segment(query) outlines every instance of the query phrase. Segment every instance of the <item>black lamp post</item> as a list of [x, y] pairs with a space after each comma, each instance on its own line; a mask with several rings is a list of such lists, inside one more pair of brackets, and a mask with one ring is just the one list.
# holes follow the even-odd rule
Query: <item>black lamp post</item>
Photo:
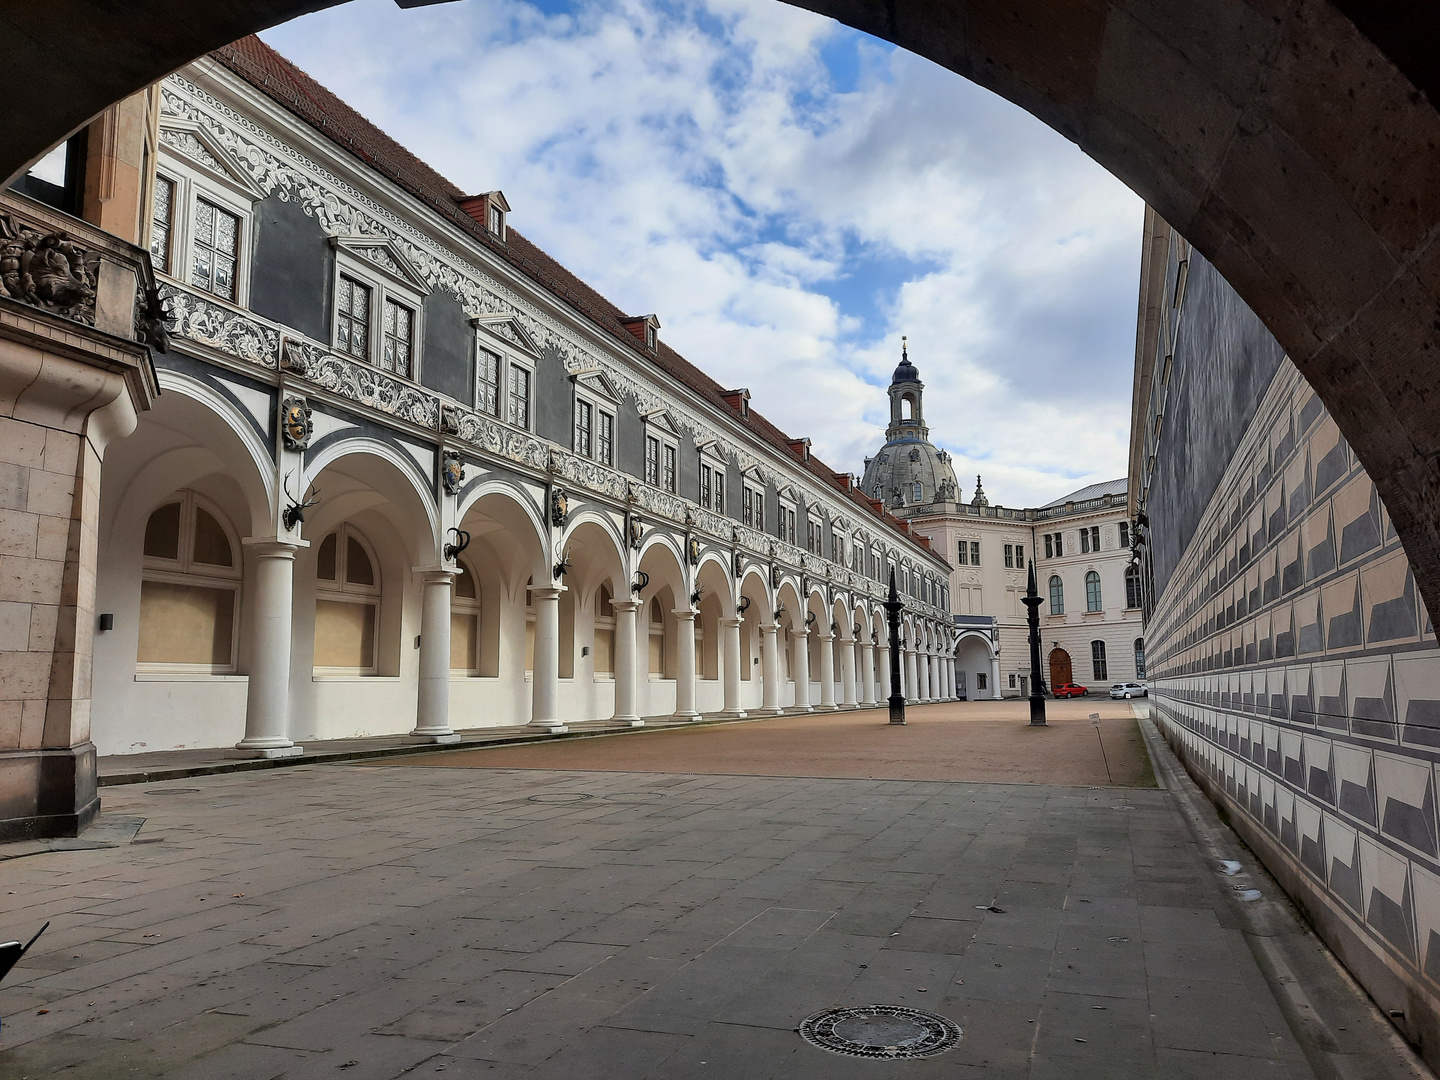
[[891, 692], [888, 699], [890, 724], [905, 725], [905, 699], [901, 685], [900, 668], [900, 642], [899, 619], [904, 604], [899, 600], [894, 567], [890, 570], [889, 597], [884, 606], [887, 612], [888, 634], [891, 647], [889, 651]]
[[1038, 614], [1038, 606], [1044, 602], [1038, 594], [1035, 567], [1032, 559], [1029, 568], [1027, 591], [1021, 602], [1027, 606], [1031, 671], [1029, 700], [1031, 726], [1047, 726], [1043, 683], [1040, 677], [1040, 640]]

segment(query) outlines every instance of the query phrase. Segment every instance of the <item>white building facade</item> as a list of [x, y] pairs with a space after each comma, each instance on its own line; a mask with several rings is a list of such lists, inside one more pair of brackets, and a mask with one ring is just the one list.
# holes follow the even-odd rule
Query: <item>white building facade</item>
[[1145, 679], [1140, 580], [1132, 551], [1133, 529], [1128, 515], [1125, 479], [1091, 485], [1038, 508], [991, 506], [978, 476], [973, 498], [963, 503], [949, 454], [930, 443], [923, 410], [924, 387], [906, 349], [888, 389], [892, 410], [884, 447], [866, 462], [861, 489], [906, 522], [950, 561], [949, 592], [955, 630], [956, 695], [973, 700], [1028, 696], [1031, 674], [1024, 597], [1029, 560], [1035, 562], [1041, 595], [1042, 677], [1048, 687], [1074, 682], [1096, 693], [1117, 682]]
[[92, 738], [102, 755], [233, 744], [242, 755], [288, 755], [300, 740], [402, 732], [443, 743], [459, 728], [514, 724], [557, 733], [586, 720], [638, 724], [643, 716], [768, 715], [870, 706], [889, 695], [889, 642], [881, 601], [892, 568], [908, 591], [901, 670], [912, 701], [953, 695], [953, 632], [945, 604], [950, 568], [939, 553], [749, 408], [748, 391], [725, 391], [660, 342], [658, 318], [623, 315], [509, 227], [510, 205], [498, 191], [466, 197], [257, 40], [245, 39], [166, 79], [159, 88], [158, 153], [146, 242], [174, 322], [168, 349], [154, 355], [160, 394], [134, 434], [109, 448], [100, 485]]

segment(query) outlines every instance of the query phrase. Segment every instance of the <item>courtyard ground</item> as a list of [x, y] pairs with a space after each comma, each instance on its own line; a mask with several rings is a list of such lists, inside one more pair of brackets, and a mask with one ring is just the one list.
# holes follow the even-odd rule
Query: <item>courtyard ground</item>
[[[1427, 1076], [1290, 915], [1271, 884], [1208, 813], [1152, 737], [1162, 788], [1145, 768], [1130, 770], [1131, 787], [1099, 780], [1094, 763], [1142, 744], [1118, 706], [1084, 707], [1046, 733], [977, 705], [916, 708], [912, 726], [891, 730], [875, 712], [391, 759], [388, 765], [315, 765], [105, 788], [105, 835], [124, 838], [113, 847], [47, 852], [0, 863], [0, 928], [13, 937], [52, 927], [0, 988], [0, 1077], [231, 1079], [432, 1077], [794, 1080], [909, 1077], [1050, 1080], [1182, 1078], [1288, 1080], [1330, 1075]], [[805, 1016], [834, 1005], [898, 1004], [944, 1014], [964, 1030], [959, 1045], [934, 1058], [899, 1063], [838, 1056], [805, 1044], [793, 1030]], [[1008, 768], [1040, 782], [976, 782], [970, 777]], [[1243, 860], [1237, 878], [1216, 873], [1219, 856]], [[846, 758], [864, 761], [865, 777], [835, 772]], [[1233, 884], [1262, 891], [1257, 903], [1241, 903]], [[1075, 778], [1054, 779], [1066, 759]], [[910, 777], [934, 767], [944, 779]]]

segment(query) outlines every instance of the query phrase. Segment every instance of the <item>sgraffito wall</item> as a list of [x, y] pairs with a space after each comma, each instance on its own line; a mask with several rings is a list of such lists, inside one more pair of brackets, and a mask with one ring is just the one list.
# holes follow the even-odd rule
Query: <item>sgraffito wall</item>
[[[1172, 484], [1162, 498], [1146, 500], [1153, 536], [1174, 535], [1180, 507], [1203, 505], [1162, 585], [1146, 628], [1156, 721], [1187, 767], [1371, 994], [1434, 1064], [1440, 1053], [1440, 830], [1437, 826], [1436, 769], [1440, 761], [1440, 653], [1406, 558], [1375, 488], [1316, 396], [1288, 360], [1280, 360], [1217, 482], [1180, 469], [1152, 472], [1152, 485]], [[1248, 350], [1190, 357], [1209, 382]], [[1178, 461], [1203, 450], [1170, 431], [1156, 455]], [[1177, 342], [1204, 317], [1192, 311], [1178, 325]], [[1183, 390], [1188, 371], [1177, 365], [1170, 394]]]

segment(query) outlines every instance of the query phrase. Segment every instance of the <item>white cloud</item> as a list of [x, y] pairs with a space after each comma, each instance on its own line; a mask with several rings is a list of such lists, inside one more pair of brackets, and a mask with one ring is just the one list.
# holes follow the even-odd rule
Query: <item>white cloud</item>
[[[658, 313], [666, 339], [725, 386], [750, 386], [758, 409], [795, 435], [808, 435], [831, 466], [854, 471], [880, 445], [887, 407], [884, 392], [904, 332], [926, 384], [926, 413], [933, 439], [953, 452], [959, 474], [984, 473], [991, 502], [1034, 504], [1124, 472], [1141, 209], [1140, 201], [1067, 142], [1014, 107], [927, 61], [775, 0], [590, 0], [551, 14], [520, 0], [479, 0], [402, 12], [389, 0], [363, 0], [270, 30], [267, 40], [464, 189], [505, 189], [515, 226], [627, 311]], [[850, 54], [855, 88], [838, 93], [821, 49]]]

